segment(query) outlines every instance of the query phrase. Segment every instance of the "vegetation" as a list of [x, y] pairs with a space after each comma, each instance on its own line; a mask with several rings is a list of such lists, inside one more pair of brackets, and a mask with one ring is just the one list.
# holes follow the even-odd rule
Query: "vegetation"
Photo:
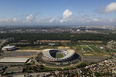
[[92, 45], [88, 46], [90, 47], [96, 52], [100, 52], [101, 50]]
[[58, 70], [58, 71], [63, 69], [59, 68], [54, 68], [44, 67], [43, 65], [37, 66], [39, 65], [33, 66], [34, 65], [30, 65], [27, 67], [27, 71], [28, 73], [35, 72], [42, 72], [49, 71], [53, 71]]
[[86, 66], [90, 64], [84, 62], [76, 66], [77, 68], [81, 68]]
[[[116, 40], [116, 34], [108, 33], [110, 34], [95, 34], [89, 33], [77, 34], [73, 34], [73, 36], [71, 36], [72, 34], [68, 32], [64, 32], [60, 34], [58, 33], [43, 33], [45, 34], [39, 33], [22, 33], [24, 34], [18, 33], [6, 33], [0, 34], [0, 39], [4, 39], [10, 37], [14, 37], [15, 38], [15, 42], [19, 42], [19, 40], [27, 40], [29, 42], [35, 42], [37, 40], [71, 40], [72, 45], [73, 44], [74, 44], [78, 43], [75, 41], [82, 40], [87, 40], [100, 41], [105, 41]], [[106, 42], [102, 42], [104, 43]]]
[[62, 58], [63, 56], [63, 54], [56, 53], [56, 58]]
[[92, 53], [92, 50], [86, 45], [80, 45], [84, 50], [85, 51], [91, 51]]

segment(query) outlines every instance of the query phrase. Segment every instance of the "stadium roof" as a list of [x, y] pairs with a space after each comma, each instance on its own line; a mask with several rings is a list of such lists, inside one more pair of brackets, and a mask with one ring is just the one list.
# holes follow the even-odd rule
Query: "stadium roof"
[[5, 57], [0, 59], [0, 63], [9, 62], [25, 62], [30, 58], [23, 58], [11, 57]]
[[[55, 58], [50, 55], [50, 51], [53, 50], [59, 50], [59, 49], [46, 49], [42, 51], [43, 55], [53, 60], [57, 60], [57, 58]], [[69, 58], [75, 54], [75, 51], [70, 49], [67, 50], [65, 49], [61, 49], [60, 50], [64, 50], [68, 51], [67, 52], [66, 56], [65, 56], [61, 58], [58, 59], [60, 60], [64, 60]]]
[[12, 48], [16, 46], [14, 46], [5, 46], [2, 48]]

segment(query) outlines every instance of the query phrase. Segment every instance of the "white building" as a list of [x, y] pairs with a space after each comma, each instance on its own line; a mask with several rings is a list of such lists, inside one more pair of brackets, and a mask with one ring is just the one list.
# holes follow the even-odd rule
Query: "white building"
[[11, 51], [16, 49], [16, 47], [14, 46], [5, 46], [1, 49], [4, 51]]

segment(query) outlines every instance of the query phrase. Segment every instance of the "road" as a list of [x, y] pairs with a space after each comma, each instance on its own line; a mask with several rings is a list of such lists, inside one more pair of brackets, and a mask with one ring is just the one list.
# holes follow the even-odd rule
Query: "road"
[[6, 42], [8, 41], [5, 39], [4, 38], [2, 42], [1, 40], [0, 47], [0, 49], [2, 45]]

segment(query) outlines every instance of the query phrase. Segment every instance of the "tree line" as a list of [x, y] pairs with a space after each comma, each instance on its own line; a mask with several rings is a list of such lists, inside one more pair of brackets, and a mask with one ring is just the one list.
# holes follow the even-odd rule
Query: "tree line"
[[6, 33], [0, 34], [0, 39], [5, 39], [11, 37], [12, 37], [16, 40], [14, 41], [17, 42], [20, 40], [26, 40], [30, 42], [33, 42], [37, 40], [70, 40], [74, 42], [75, 41], [82, 40], [86, 40], [101, 41], [105, 41], [116, 40], [116, 34], [97, 34], [87, 33], [77, 34], [73, 34], [66, 32], [62, 33], [44, 33], [46, 34], [38, 33]]

